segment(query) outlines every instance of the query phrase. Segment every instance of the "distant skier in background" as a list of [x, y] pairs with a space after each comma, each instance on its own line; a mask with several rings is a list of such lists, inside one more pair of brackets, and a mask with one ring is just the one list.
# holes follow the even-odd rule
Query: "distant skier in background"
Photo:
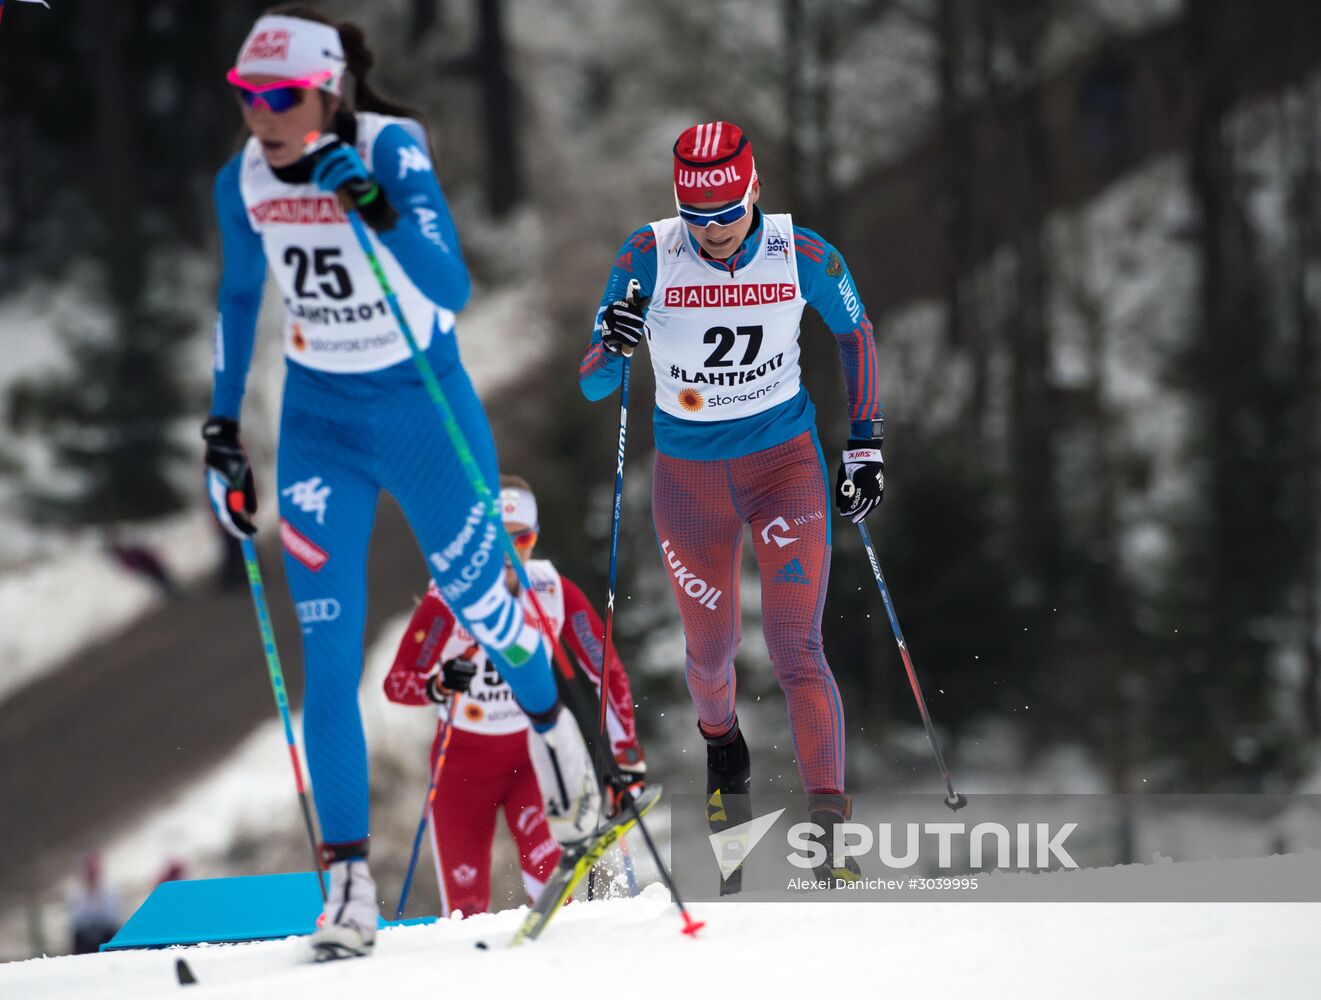
[[[303, 734], [332, 886], [322, 922], [311, 939], [317, 959], [367, 954], [374, 944], [379, 903], [367, 862], [369, 828], [367, 755], [357, 696], [363, 657], [366, 554], [381, 489], [396, 497], [421, 545], [437, 587], [493, 661], [532, 723], [532, 763], [562, 819], [551, 831], [566, 844], [589, 836], [600, 801], [582, 733], [561, 705], [540, 635], [505, 586], [494, 524], [471, 487], [345, 213], [354, 209], [371, 231], [375, 252], [489, 485], [497, 483], [496, 451], [482, 406], [459, 359], [454, 315], [469, 299], [470, 281], [418, 115], [381, 99], [366, 81], [374, 60], [357, 25], [332, 23], [313, 7], [295, 4], [273, 9], [254, 24], [228, 77], [251, 137], [216, 177], [215, 198], [223, 245], [211, 415], [203, 427], [208, 494], [218, 521], [239, 539], [253, 534], [256, 494], [252, 470], [240, 442], [239, 417], [268, 263], [284, 300], [287, 367], [278, 450], [279, 529], [292, 596], [300, 611], [306, 679]], [[342, 92], [345, 72], [354, 79], [354, 110]], [[305, 153], [309, 132], [332, 140]]]
[[117, 895], [105, 884], [101, 855], [96, 852], [90, 852], [83, 857], [79, 883], [70, 901], [71, 948], [74, 954], [96, 953], [101, 945], [112, 939], [121, 925], [121, 905]]
[[[497, 815], [501, 809], [519, 852], [523, 883], [533, 905], [562, 854], [546, 829], [546, 818], [528, 756], [527, 719], [498, 671], [440, 596], [433, 582], [411, 618], [383, 688], [389, 700], [406, 705], [438, 705], [441, 718], [429, 758], [434, 766], [456, 691], [460, 695], [432, 809], [431, 840], [441, 891], [443, 915], [485, 913], [490, 907], [490, 872]], [[546, 559], [530, 559], [540, 529], [536, 499], [526, 481], [516, 476], [502, 476], [500, 498], [504, 522], [549, 621], [551, 634], [563, 641], [578, 667], [600, 691], [602, 622], [581, 591]], [[612, 647], [607, 705], [607, 726], [613, 755], [622, 778], [606, 787], [613, 801], [625, 790], [636, 796], [643, 790], [646, 766], [635, 728], [632, 695], [627, 676]], [[514, 595], [520, 591], [513, 569], [506, 569], [505, 584]], [[523, 611], [535, 621], [536, 609], [524, 596]]]
[[146, 544], [133, 542], [114, 535], [107, 544], [107, 551], [126, 571], [139, 575], [147, 579], [161, 591], [162, 595], [171, 600], [178, 600], [182, 595], [180, 587], [158, 552]]
[[[758, 206], [761, 190], [750, 143], [738, 125], [714, 121], [685, 129], [673, 147], [673, 178], [677, 215], [639, 228], [625, 240], [611, 271], [579, 374], [582, 391], [591, 401], [604, 398], [620, 386], [623, 356], [646, 339], [655, 376], [653, 517], [661, 554], [679, 606], [687, 647], [687, 681], [708, 750], [708, 817], [714, 830], [749, 820], [721, 800], [750, 790], [750, 755], [736, 714], [734, 659], [740, 640], [739, 566], [744, 526], [749, 524], [761, 577], [763, 629], [775, 675], [787, 699], [795, 753], [811, 816], [831, 838], [834, 827], [851, 813], [844, 787], [845, 725], [839, 689], [823, 654], [821, 624], [830, 560], [830, 497], [812, 402], [800, 381], [798, 335], [802, 309], [810, 303], [838, 340], [851, 424], [836, 483], [835, 504], [841, 516], [858, 522], [880, 503], [883, 495], [882, 422], [874, 332], [840, 253], [823, 238], [786, 215], [764, 215]], [[858, 868], [850, 857], [847, 869], [817, 870], [822, 877], [850, 878]], [[640, 283], [640, 301], [631, 303], [626, 293], [632, 279]]]

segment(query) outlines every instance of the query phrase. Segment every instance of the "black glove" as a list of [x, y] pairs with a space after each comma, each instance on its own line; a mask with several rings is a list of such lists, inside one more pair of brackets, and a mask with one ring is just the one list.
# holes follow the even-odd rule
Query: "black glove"
[[211, 417], [203, 425], [202, 436], [206, 444], [205, 459], [207, 493], [215, 516], [223, 528], [234, 537], [241, 539], [253, 535], [257, 529], [251, 520], [257, 509], [257, 498], [252, 471], [245, 452], [239, 441], [239, 425], [237, 421], [221, 417]]
[[368, 171], [355, 147], [334, 136], [325, 136], [304, 155], [311, 167], [311, 179], [321, 190], [346, 193], [366, 224], [379, 232], [393, 229], [399, 218], [398, 213], [388, 200], [384, 191]]
[[837, 477], [835, 501], [840, 515], [859, 524], [883, 500], [884, 486], [884, 468], [881, 439], [850, 439], [843, 454]]
[[449, 659], [442, 664], [440, 671], [429, 678], [427, 684], [427, 694], [429, 699], [437, 703], [442, 703], [448, 700], [449, 692], [467, 693], [479, 669], [476, 663], [466, 656]]
[[628, 297], [611, 303], [604, 311], [601, 320], [602, 345], [609, 353], [631, 356], [644, 334], [643, 312], [649, 299], [637, 299], [631, 288]]
[[617, 769], [608, 769], [606, 779], [606, 812], [608, 817], [613, 817], [626, 807], [629, 798], [636, 800], [646, 788], [646, 765], [644, 761], [633, 763], [623, 763], [616, 761]]

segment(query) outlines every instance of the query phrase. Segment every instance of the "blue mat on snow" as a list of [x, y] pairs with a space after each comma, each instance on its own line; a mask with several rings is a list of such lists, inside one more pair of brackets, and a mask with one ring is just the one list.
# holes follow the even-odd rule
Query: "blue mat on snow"
[[[109, 942], [101, 946], [102, 951], [136, 948], [154, 948], [206, 942], [232, 942], [273, 939], [312, 933], [323, 907], [314, 872], [293, 873], [167, 882], [158, 886]], [[437, 917], [423, 917], [396, 921], [379, 921], [378, 927], [417, 925], [435, 922]]]

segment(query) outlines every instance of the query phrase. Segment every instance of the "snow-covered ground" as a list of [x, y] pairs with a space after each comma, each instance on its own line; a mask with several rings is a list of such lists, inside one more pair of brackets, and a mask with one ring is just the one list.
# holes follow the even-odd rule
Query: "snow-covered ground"
[[[691, 907], [708, 924], [695, 941], [679, 933], [680, 921], [664, 890], [654, 885], [636, 899], [570, 905], [537, 943], [510, 951], [503, 947], [520, 919], [515, 911], [382, 932], [374, 958], [323, 966], [305, 964], [302, 940], [32, 960], [0, 966], [0, 995], [35, 1000], [145, 1000], [179, 996], [174, 963], [184, 957], [200, 984], [190, 992], [213, 998], [314, 997], [318, 1000], [437, 995], [567, 998], [594, 994], [667, 998], [691, 996], [788, 997], [815, 995], [1123, 998], [1301, 998], [1315, 996], [1314, 947], [1321, 924], [1321, 904], [1010, 904], [722, 903]], [[1190, 878], [1204, 878], [1203, 866], [1188, 866]]]

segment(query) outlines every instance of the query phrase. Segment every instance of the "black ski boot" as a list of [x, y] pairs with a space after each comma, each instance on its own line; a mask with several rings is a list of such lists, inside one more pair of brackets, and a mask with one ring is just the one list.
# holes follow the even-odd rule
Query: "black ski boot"
[[841, 794], [814, 794], [809, 796], [809, 820], [823, 829], [823, 836], [810, 838], [825, 847], [827, 860], [815, 868], [816, 881], [827, 882], [832, 889], [837, 888], [839, 882], [853, 882], [862, 878], [860, 868], [854, 856], [847, 856], [841, 859], [834, 859], [830, 856], [833, 850], [835, 827], [849, 818], [851, 814], [851, 799]]
[[[750, 758], [748, 748], [736, 720], [730, 731], [717, 738], [707, 737], [707, 816], [709, 828], [714, 835], [752, 821], [750, 793]], [[744, 830], [721, 839], [722, 882], [720, 888], [720, 896], [739, 893], [742, 886], [742, 863], [747, 851], [747, 836]]]

